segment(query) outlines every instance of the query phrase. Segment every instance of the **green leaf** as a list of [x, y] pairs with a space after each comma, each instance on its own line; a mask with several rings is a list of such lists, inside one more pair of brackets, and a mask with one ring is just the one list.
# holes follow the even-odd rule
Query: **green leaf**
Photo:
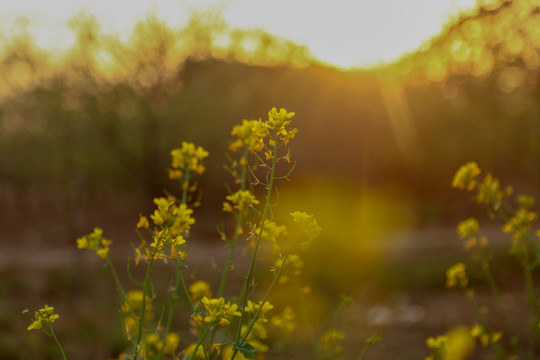
[[257, 349], [253, 347], [253, 346], [246, 342], [243, 342], [239, 344], [235, 342], [233, 342], [233, 346], [240, 351], [243, 356], [248, 359], [253, 359], [257, 351]]

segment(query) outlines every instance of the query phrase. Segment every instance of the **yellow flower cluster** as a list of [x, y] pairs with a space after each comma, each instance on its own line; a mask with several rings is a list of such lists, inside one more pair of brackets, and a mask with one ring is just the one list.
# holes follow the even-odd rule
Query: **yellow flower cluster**
[[495, 178], [489, 173], [484, 177], [484, 180], [478, 186], [476, 197], [476, 201], [480, 204], [484, 204], [489, 206], [493, 206], [494, 209], [498, 209], [500, 206], [505, 195], [510, 195], [512, 191], [510, 187], [507, 188], [506, 191], [501, 190], [500, 185], [499, 179]]
[[535, 212], [531, 211], [522, 208], [517, 211], [513, 217], [509, 219], [505, 225], [504, 224], [503, 231], [506, 233], [513, 233], [512, 238], [514, 242], [516, 242], [525, 235], [524, 234], [530, 230], [532, 224], [538, 220], [538, 216]]
[[154, 333], [148, 334], [145, 338], [145, 342], [141, 355], [145, 355], [149, 357], [154, 357], [158, 355], [163, 347], [163, 354], [173, 354], [179, 346], [180, 338], [177, 333], [170, 332], [166, 336], [164, 341], [158, 334]]
[[294, 222], [300, 225], [299, 235], [306, 239], [302, 244], [302, 248], [306, 249], [309, 245], [311, 241], [319, 235], [321, 231], [321, 228], [318, 224], [313, 215], [310, 215], [304, 212], [296, 211], [290, 214], [293, 218]]
[[256, 120], [242, 120], [241, 124], [233, 126], [231, 133], [231, 135], [238, 138], [229, 146], [229, 150], [234, 151], [245, 147], [250, 152], [255, 152], [257, 148], [261, 147], [261, 138], [257, 132], [253, 131], [253, 129], [258, 121]]
[[[279, 269], [280, 267], [285, 266], [283, 273], [279, 281], [280, 285], [286, 283], [289, 279], [289, 274], [296, 277], [301, 275], [304, 264], [299, 255], [295, 254], [290, 254], [286, 259], [282, 258], [278, 258], [275, 262], [275, 268]], [[284, 263], [285, 260], [285, 265]]]
[[59, 316], [58, 314], [54, 314], [54, 308], [47, 305], [45, 307], [34, 312], [34, 319], [31, 325], [26, 330], [38, 330], [43, 328], [43, 326], [50, 327]]
[[240, 316], [241, 314], [238, 310], [238, 304], [232, 304], [229, 302], [225, 302], [225, 298], [209, 298], [205, 296], [201, 300], [201, 302], [207, 310], [208, 315], [204, 319], [205, 322], [212, 323], [217, 323], [223, 327], [229, 325], [231, 320], [233, 316]]
[[453, 287], [458, 285], [464, 288], [468, 285], [468, 280], [466, 272], [466, 266], [462, 263], [457, 263], [449, 268], [446, 272], [447, 280], [447, 284], [446, 282], [447, 287]]
[[426, 340], [426, 344], [428, 348], [433, 349], [444, 349], [448, 341], [448, 336], [442, 335], [435, 337], [430, 337]]
[[[196, 221], [192, 216], [193, 210], [188, 208], [186, 204], [176, 204], [176, 200], [172, 197], [166, 198], [161, 197], [153, 199], [157, 208], [150, 217], [155, 225], [162, 229], [153, 231], [153, 241], [150, 245], [150, 249], [144, 241], [139, 247], [135, 249], [135, 261], [137, 265], [142, 260], [149, 261], [154, 253], [154, 259], [175, 259], [179, 257], [185, 259], [185, 254], [183, 246], [185, 243], [184, 235]], [[137, 228], [149, 228], [149, 220], [144, 216], [140, 216]]]
[[288, 332], [292, 332], [296, 326], [295, 321], [295, 314], [294, 310], [290, 307], [285, 307], [282, 314], [272, 317], [271, 321], [272, 325], [277, 326], [275, 327], [281, 328]]
[[201, 161], [205, 158], [210, 154], [200, 146], [196, 147], [193, 143], [182, 142], [182, 146], [183, 147], [171, 150], [171, 155], [172, 159], [171, 164], [172, 169], [169, 170], [169, 177], [172, 179], [180, 179], [184, 177], [184, 173], [187, 169], [201, 175], [206, 169]]
[[274, 308], [274, 306], [272, 305], [267, 301], [264, 302], [264, 305], [260, 300], [259, 303], [255, 303], [248, 299], [245, 309], [246, 312], [255, 315], [259, 312], [257, 320], [257, 322], [263, 323], [267, 322], [266, 313]]
[[478, 182], [478, 177], [481, 172], [476, 162], [469, 162], [458, 169], [453, 179], [452, 186], [461, 189], [465, 189], [468, 191], [472, 191], [476, 189], [476, 202], [486, 205], [491, 206], [496, 210], [500, 207], [505, 196], [509, 196], [513, 191], [512, 187], [508, 186], [503, 190], [501, 188], [499, 179], [495, 178], [489, 173], [485, 176], [482, 182]]
[[[293, 139], [298, 131], [296, 128], [288, 129], [291, 121], [290, 120], [296, 113], [286, 111], [285, 109], [281, 108], [279, 112], [274, 106], [268, 113], [268, 120], [264, 121], [260, 120], [254, 123], [252, 130], [259, 139], [254, 147], [255, 152], [259, 152], [265, 149], [265, 155], [267, 160], [272, 159], [273, 155], [271, 150], [264, 144], [264, 139], [268, 137], [268, 146], [272, 147], [278, 142], [286, 146], [290, 140]], [[282, 157], [290, 163], [289, 155]]]
[[[273, 244], [273, 245], [277, 246], [277, 239], [283, 236], [287, 235], [287, 228], [283, 225], [278, 225], [272, 221], [266, 221], [264, 226], [261, 239], [268, 242]], [[255, 238], [260, 228], [254, 227], [252, 231], [252, 234]]]
[[209, 284], [206, 282], [202, 280], [197, 280], [189, 286], [188, 290], [189, 290], [191, 297], [193, 301], [197, 301], [203, 297], [208, 297], [208, 298], [212, 297], [212, 292]]
[[153, 214], [150, 216], [155, 225], [160, 226], [168, 227], [169, 233], [173, 236], [182, 235], [185, 231], [189, 230], [191, 225], [195, 224], [195, 219], [191, 217], [193, 210], [188, 208], [186, 204], [177, 205], [174, 198], [155, 198], [154, 201], [157, 207]]
[[249, 205], [254, 205], [259, 204], [259, 202], [253, 194], [248, 190], [240, 190], [230, 195], [226, 196], [226, 202], [223, 202], [223, 211], [230, 212], [235, 210], [241, 213], [245, 211]]
[[488, 240], [486, 236], [477, 237], [477, 233], [479, 232], [480, 228], [477, 220], [473, 218], [470, 218], [459, 223], [457, 229], [459, 236], [463, 239], [468, 238], [465, 244], [465, 249], [468, 250], [479, 246], [483, 248], [488, 245]]
[[338, 330], [334, 329], [330, 329], [324, 333], [320, 338], [319, 341], [323, 349], [331, 351], [337, 353], [341, 353], [342, 349], [339, 343], [345, 338], [344, 333]]
[[477, 178], [481, 172], [476, 162], [469, 162], [459, 168], [454, 177], [452, 183], [452, 187], [456, 187], [460, 189], [465, 189], [468, 191], [472, 191], [476, 186], [477, 182]]
[[502, 332], [491, 332], [483, 326], [477, 324], [472, 328], [470, 332], [472, 337], [479, 339], [480, 342], [483, 347], [487, 347], [488, 345], [493, 344], [499, 341], [502, 337]]
[[77, 249], [89, 249], [95, 251], [97, 255], [104, 259], [108, 257], [110, 244], [113, 242], [102, 237], [103, 231], [101, 228], [96, 227], [92, 233], [77, 239]]

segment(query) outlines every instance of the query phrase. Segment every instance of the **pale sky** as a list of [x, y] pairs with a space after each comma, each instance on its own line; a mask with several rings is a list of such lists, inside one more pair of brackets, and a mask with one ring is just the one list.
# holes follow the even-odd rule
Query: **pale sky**
[[460, 11], [475, 6], [476, 0], [271, 0], [71, 0], [0, 0], [0, 34], [8, 34], [13, 28], [18, 14], [30, 18], [30, 32], [34, 35], [40, 46], [65, 48], [73, 42], [73, 36], [65, 21], [82, 10], [96, 16], [104, 33], [128, 34], [136, 21], [142, 19], [148, 12], [152, 12], [172, 26], [179, 27], [188, 19], [191, 8], [202, 10], [210, 6], [222, 6], [224, 19], [232, 26], [243, 28], [259, 28], [307, 46], [316, 57], [335, 66], [350, 67], [373, 64], [379, 61], [391, 61], [403, 54], [415, 50], [425, 41], [439, 33], [449, 17]]

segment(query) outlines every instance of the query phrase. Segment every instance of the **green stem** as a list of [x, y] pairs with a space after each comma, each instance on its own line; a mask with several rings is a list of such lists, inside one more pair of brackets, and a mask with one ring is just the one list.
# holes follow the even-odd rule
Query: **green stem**
[[481, 261], [481, 266], [485, 277], [489, 287], [492, 293], [495, 297], [504, 315], [506, 320], [512, 331], [517, 336], [516, 328], [514, 323], [510, 315], [510, 313], [506, 305], [503, 301], [501, 294], [492, 274], [489, 262], [485, 257]]
[[[239, 212], [236, 216], [236, 222], [233, 237], [229, 245], [230, 246], [229, 253], [226, 265], [224, 269], [222, 277], [218, 294], [218, 298], [223, 296], [224, 290], [226, 285], [232, 262], [233, 253], [241, 230], [244, 218], [243, 216], [243, 212]], [[242, 165], [241, 178], [240, 190], [244, 191], [246, 187], [247, 161], [247, 157], [248, 149], [246, 146], [243, 157], [244, 161]]]
[[[242, 325], [246, 314], [245, 308], [247, 300], [247, 294], [252, 278], [257, 255], [263, 232], [266, 219], [270, 205], [277, 159], [277, 142], [274, 143], [272, 162], [269, 179], [265, 204], [261, 218], [259, 232], [256, 240], [255, 245], [247, 275], [244, 282], [241, 295], [241, 306], [242, 310], [236, 338], [236, 344], [238, 344], [242, 336]], [[238, 350], [235, 346], [230, 360], [234, 360]]]
[[117, 289], [121, 296], [124, 303], [127, 301], [127, 296], [125, 291], [120, 281], [116, 271], [109, 257], [107, 257], [106, 260], [106, 264], [107, 266], [110, 270], [114, 280], [117, 287]]
[[146, 309], [146, 297], [148, 292], [148, 288], [150, 281], [150, 276], [155, 257], [159, 247], [159, 243], [161, 242], [163, 235], [160, 235], [156, 242], [152, 255], [149, 261], [143, 285], [143, 291], [141, 308], [139, 316], [138, 332], [136, 344], [136, 348], [134, 354], [133, 360], [137, 359], [138, 354], [142, 348], [141, 342], [143, 333], [144, 317]]
[[530, 267], [530, 262], [528, 249], [524, 246], [522, 265], [526, 282], [527, 296], [527, 301], [532, 314], [532, 316], [530, 320], [531, 332], [529, 340], [528, 355], [529, 359], [534, 359], [535, 352], [534, 339], [535, 334], [538, 334], [537, 330], [538, 322], [538, 313], [536, 301], [535, 296], [536, 291], [534, 286], [531, 272]]
[[[194, 359], [198, 349], [202, 343], [205, 337], [209, 330], [212, 326], [210, 324], [200, 335], [197, 343], [191, 355], [190, 359]], [[204, 347], [203, 348], [204, 350]]]
[[65, 360], [66, 360], [66, 357], [62, 347], [54, 332], [52, 327], [50, 324], [46, 324], [47, 327], [51, 336], [52, 336], [55, 342], [61, 353], [62, 358]]

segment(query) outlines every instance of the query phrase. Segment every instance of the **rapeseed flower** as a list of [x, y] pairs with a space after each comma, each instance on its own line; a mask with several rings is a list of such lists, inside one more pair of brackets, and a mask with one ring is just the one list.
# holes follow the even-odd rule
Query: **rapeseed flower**
[[304, 212], [296, 211], [289, 214], [293, 217], [293, 221], [300, 226], [299, 232], [299, 236], [304, 237], [306, 240], [302, 242], [302, 248], [306, 249], [314, 238], [315, 238], [321, 233], [321, 228], [318, 224], [313, 215], [310, 215]]
[[96, 227], [92, 233], [77, 239], [77, 245], [78, 249], [87, 249], [94, 250], [98, 256], [104, 259], [108, 257], [109, 249], [110, 244], [113, 242], [102, 237], [103, 231], [101, 228]]
[[248, 190], [240, 190], [230, 195], [226, 196], [227, 201], [223, 203], [223, 211], [230, 212], [234, 210], [239, 212], [243, 212], [250, 206], [259, 204], [259, 202], [253, 194]]
[[209, 284], [206, 282], [202, 280], [197, 280], [189, 286], [188, 290], [189, 290], [191, 297], [193, 301], [197, 301], [203, 297], [204, 296], [208, 297], [209, 299], [212, 295], [212, 292]]
[[296, 327], [295, 320], [295, 314], [294, 310], [290, 307], [286, 307], [280, 315], [273, 316], [271, 320], [272, 325], [277, 326], [275, 327], [281, 328], [288, 332], [292, 332]]
[[530, 230], [532, 224], [538, 220], [538, 216], [535, 212], [524, 209], [526, 208], [522, 208], [517, 211], [513, 217], [509, 219], [505, 225], [504, 224], [503, 231], [506, 233], [513, 233], [512, 238], [514, 242], [518, 241], [522, 236]]
[[238, 304], [232, 304], [229, 302], [226, 303], [224, 298], [209, 298], [205, 296], [200, 300], [206, 309], [208, 314], [204, 319], [205, 322], [212, 323], [217, 323], [221, 326], [225, 326], [229, 325], [231, 320], [233, 316], [240, 316], [241, 314], [238, 310]]
[[469, 219], [463, 221], [458, 224], [458, 233], [461, 239], [468, 237], [473, 236], [477, 234], [480, 228], [477, 220], [473, 218], [469, 218]]
[[502, 337], [502, 332], [491, 332], [483, 326], [478, 324], [471, 328], [470, 332], [471, 336], [478, 339], [483, 347], [486, 347], [491, 344], [497, 343]]
[[37, 330], [42, 329], [44, 325], [46, 328], [50, 328], [50, 327], [59, 316], [58, 314], [54, 314], [54, 308], [47, 305], [45, 305], [44, 308], [38, 310], [34, 312], [34, 319], [31, 325], [26, 330]]
[[203, 159], [209, 156], [209, 153], [200, 146], [196, 147], [193, 143], [182, 142], [182, 146], [183, 147], [171, 150], [171, 165], [172, 169], [169, 170], [169, 177], [172, 179], [182, 178], [186, 169], [187, 169], [201, 175], [206, 169], [202, 163]]
[[262, 139], [259, 133], [253, 130], [254, 126], [259, 121], [255, 120], [242, 120], [241, 124], [233, 126], [231, 133], [232, 136], [236, 136], [238, 138], [229, 146], [229, 150], [233, 151], [233, 152], [241, 148], [247, 148], [248, 151], [254, 153], [261, 144]]
[[345, 334], [338, 330], [334, 329], [330, 329], [321, 335], [319, 342], [322, 348], [326, 350], [330, 351], [334, 353], [342, 353], [342, 348], [339, 343], [345, 338]]
[[248, 299], [245, 309], [246, 312], [255, 315], [259, 314], [258, 315], [257, 321], [261, 323], [264, 323], [268, 321], [266, 317], [266, 313], [274, 308], [274, 306], [272, 305], [267, 301], [264, 302], [264, 305], [260, 300], [259, 303], [255, 303]]
[[447, 284], [446, 282], [447, 287], [453, 287], [458, 285], [464, 288], [468, 285], [468, 280], [466, 272], [466, 266], [462, 263], [457, 263], [449, 268], [446, 272], [447, 278]]
[[508, 186], [504, 192], [500, 187], [499, 179], [495, 178], [489, 173], [484, 177], [484, 180], [479, 184], [477, 188], [476, 201], [480, 204], [491, 206], [495, 209], [499, 208], [505, 195], [511, 195], [512, 189]]
[[476, 177], [477, 178], [481, 172], [476, 162], [468, 162], [468, 163], [460, 167], [457, 171], [454, 177], [452, 182], [452, 186], [461, 189], [465, 189], [468, 191], [472, 191], [475, 187], [477, 183]]

